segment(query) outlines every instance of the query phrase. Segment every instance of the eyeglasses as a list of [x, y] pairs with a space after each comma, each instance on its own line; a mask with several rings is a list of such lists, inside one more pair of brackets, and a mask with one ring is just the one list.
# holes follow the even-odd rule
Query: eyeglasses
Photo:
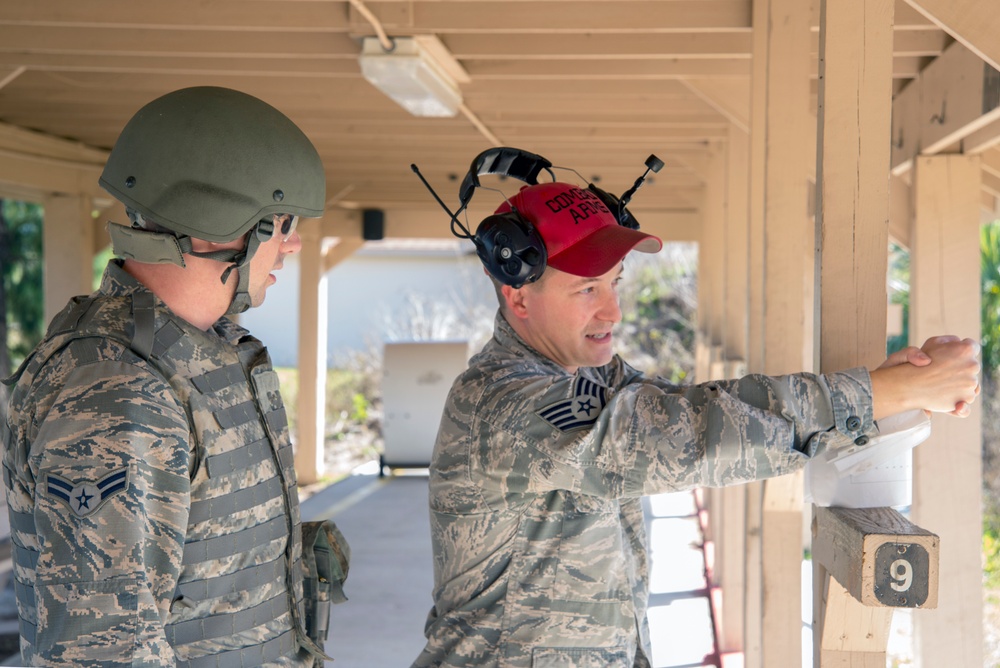
[[283, 242], [287, 242], [295, 230], [299, 220], [298, 216], [290, 214], [275, 214], [274, 222], [276, 227], [280, 229], [280, 232]]

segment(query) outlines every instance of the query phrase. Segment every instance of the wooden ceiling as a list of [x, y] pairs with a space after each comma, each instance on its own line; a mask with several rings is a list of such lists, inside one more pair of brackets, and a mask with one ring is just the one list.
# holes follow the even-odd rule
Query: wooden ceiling
[[[457, 186], [473, 157], [496, 142], [537, 152], [619, 193], [631, 185], [651, 152], [664, 159], [667, 165], [637, 197], [645, 208], [696, 209], [701, 203], [707, 146], [749, 126], [752, 20], [751, 0], [428, 0], [363, 2], [389, 36], [437, 35], [469, 75], [469, 82], [461, 85], [465, 110], [454, 118], [434, 119], [412, 117], [361, 77], [358, 59], [362, 37], [376, 34], [372, 24], [351, 2], [334, 0], [171, 0], [167, 2], [128, 2], [120, 0], [4, 0], [0, 5], [0, 125], [0, 130], [24, 129], [63, 141], [64, 158], [100, 165], [126, 121], [141, 105], [170, 90], [193, 85], [222, 85], [256, 95], [287, 113], [317, 145], [327, 169], [329, 207], [432, 210], [436, 205], [408, 166], [416, 162], [450, 205], [457, 201]], [[902, 0], [895, 7], [894, 90], [899, 91], [952, 42], [948, 35]], [[817, 71], [818, 28], [813, 20], [813, 71]], [[13, 139], [0, 145], [9, 152]]]

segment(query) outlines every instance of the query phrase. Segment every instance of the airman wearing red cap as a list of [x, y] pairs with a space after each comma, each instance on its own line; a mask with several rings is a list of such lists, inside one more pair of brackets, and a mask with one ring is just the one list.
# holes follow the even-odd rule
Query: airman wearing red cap
[[730, 485], [790, 473], [826, 450], [864, 443], [877, 432], [876, 419], [914, 408], [966, 415], [978, 392], [977, 343], [943, 336], [894, 356], [877, 370], [859, 368], [823, 375], [803, 373], [780, 377], [755, 376], [683, 387], [640, 373], [612, 352], [613, 332], [622, 315], [617, 289], [629, 251], [657, 252], [662, 241], [625, 225], [595, 188], [556, 182], [526, 186], [496, 211], [498, 215], [514, 214], [544, 242], [542, 271], [526, 280], [512, 267], [516, 280], [504, 281], [505, 260], [532, 254], [500, 243], [476, 243], [501, 300], [493, 337], [453, 385], [438, 434], [430, 469], [430, 502], [435, 571], [434, 605], [425, 626], [428, 642], [414, 667], [531, 666], [649, 667], [651, 654], [647, 620], [648, 572], [641, 496], [708, 486]]

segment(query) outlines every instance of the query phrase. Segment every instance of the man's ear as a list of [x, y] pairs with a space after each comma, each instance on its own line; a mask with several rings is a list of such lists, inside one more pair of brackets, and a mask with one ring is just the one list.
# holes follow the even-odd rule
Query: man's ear
[[527, 291], [522, 285], [522, 288], [514, 288], [508, 285], [503, 285], [501, 291], [506, 303], [506, 311], [517, 317], [522, 319], [527, 317]]

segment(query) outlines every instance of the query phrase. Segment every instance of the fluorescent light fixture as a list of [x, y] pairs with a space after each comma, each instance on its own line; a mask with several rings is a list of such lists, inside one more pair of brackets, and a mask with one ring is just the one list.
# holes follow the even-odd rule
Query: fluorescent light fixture
[[359, 60], [362, 74], [372, 84], [412, 114], [423, 117], [454, 117], [463, 101], [455, 78], [469, 80], [464, 70], [435, 36], [394, 37], [395, 47], [390, 53], [385, 51], [377, 37], [364, 37]]

